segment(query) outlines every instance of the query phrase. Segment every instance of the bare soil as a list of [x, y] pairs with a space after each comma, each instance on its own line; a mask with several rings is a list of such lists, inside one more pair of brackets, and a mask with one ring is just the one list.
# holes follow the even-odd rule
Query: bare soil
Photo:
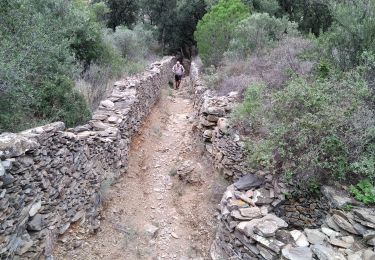
[[180, 90], [173, 90], [167, 87], [162, 92], [161, 99], [151, 112], [140, 131], [139, 135], [133, 138], [129, 160], [129, 169], [118, 181], [106, 191], [105, 208], [102, 213], [102, 218], [99, 231], [94, 235], [89, 235], [84, 229], [79, 227], [68, 231], [64, 237], [60, 238], [55, 253], [55, 259], [150, 259], [154, 260], [161, 259], [209, 259], [209, 250], [214, 236], [216, 223], [215, 214], [215, 209], [227, 184], [224, 180], [215, 173], [210, 161], [203, 156], [203, 150], [195, 138], [192, 125], [193, 105], [187, 90], [187, 84], [184, 79]]

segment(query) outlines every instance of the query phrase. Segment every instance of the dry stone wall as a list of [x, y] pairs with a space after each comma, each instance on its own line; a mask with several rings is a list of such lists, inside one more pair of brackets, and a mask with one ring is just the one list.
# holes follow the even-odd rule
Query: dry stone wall
[[128, 163], [128, 154], [131, 138], [138, 129], [144, 118], [158, 99], [161, 87], [167, 84], [172, 77], [171, 70], [174, 61], [174, 57], [168, 57], [159, 62], [152, 64], [149, 69], [142, 74], [116, 82], [112, 94], [105, 100], [101, 102], [99, 107], [87, 124], [70, 129], [65, 129], [64, 123], [60, 122], [50, 124], [25, 131], [17, 134], [9, 133], [0, 134], [0, 259], [37, 259], [41, 256], [51, 257], [53, 242], [57, 235], [63, 234], [73, 224], [77, 222], [86, 222], [93, 231], [99, 227], [98, 214], [101, 202], [109, 185], [126, 171]]
[[191, 84], [194, 95], [196, 115], [196, 126], [199, 130], [200, 137], [213, 161], [216, 168], [227, 177], [235, 181], [226, 190], [219, 205], [217, 234], [211, 250], [211, 256], [213, 260], [232, 259], [244, 260], [255, 259], [278, 259], [301, 260], [315, 259], [324, 260], [375, 260], [375, 209], [366, 207], [357, 203], [332, 187], [322, 187], [322, 199], [299, 198], [289, 199], [285, 196], [288, 192], [288, 187], [270, 173], [261, 171], [253, 172], [246, 167], [245, 158], [244, 142], [238, 132], [230, 125], [229, 114], [235, 105], [237, 93], [231, 93], [226, 96], [219, 97], [205, 87], [204, 83], [199, 77], [199, 67], [195, 61], [191, 65]]

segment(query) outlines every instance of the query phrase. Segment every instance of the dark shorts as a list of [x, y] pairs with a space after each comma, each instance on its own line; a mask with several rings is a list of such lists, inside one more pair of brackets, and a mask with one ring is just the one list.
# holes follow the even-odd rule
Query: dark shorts
[[182, 75], [175, 75], [175, 81], [181, 81], [182, 77]]

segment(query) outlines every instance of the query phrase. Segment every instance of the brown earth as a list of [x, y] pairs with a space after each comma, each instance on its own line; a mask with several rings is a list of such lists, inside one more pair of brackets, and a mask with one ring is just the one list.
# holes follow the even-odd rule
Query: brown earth
[[166, 87], [162, 92], [161, 99], [152, 111], [141, 129], [140, 134], [133, 139], [129, 159], [129, 170], [116, 183], [105, 191], [105, 208], [102, 213], [100, 229], [95, 235], [89, 235], [85, 228], [79, 227], [69, 230], [67, 234], [60, 238], [55, 253], [56, 259], [172, 259], [184, 260], [189, 259], [209, 259], [209, 249], [214, 236], [216, 223], [215, 214], [215, 208], [227, 184], [215, 173], [210, 161], [203, 156], [203, 150], [193, 132], [193, 105], [187, 90], [187, 83], [185, 78], [180, 90], [176, 91]]

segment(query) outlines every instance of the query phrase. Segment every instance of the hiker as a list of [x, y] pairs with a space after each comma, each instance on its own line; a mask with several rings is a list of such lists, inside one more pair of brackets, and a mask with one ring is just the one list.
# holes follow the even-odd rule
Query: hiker
[[179, 89], [179, 88], [183, 74], [184, 74], [185, 70], [183, 66], [183, 64], [182, 66], [178, 60], [175, 65], [174, 65], [172, 70], [175, 75], [176, 88], [174, 89]]

